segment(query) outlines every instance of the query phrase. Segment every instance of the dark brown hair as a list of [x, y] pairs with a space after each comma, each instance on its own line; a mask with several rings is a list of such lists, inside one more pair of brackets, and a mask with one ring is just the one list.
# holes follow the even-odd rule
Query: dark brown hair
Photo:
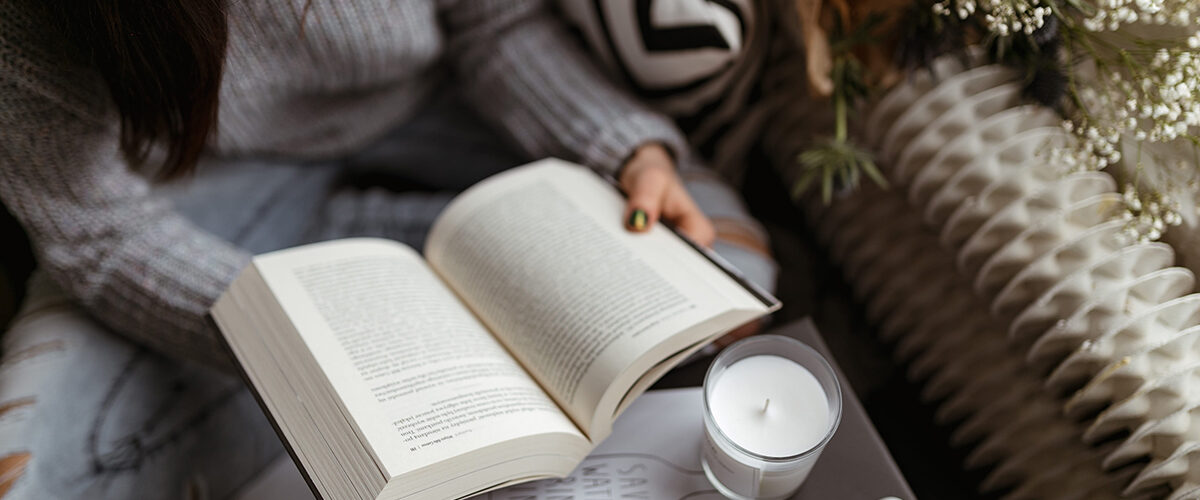
[[193, 169], [217, 120], [219, 93], [228, 35], [226, 0], [86, 0], [79, 2], [62, 2], [61, 17], [68, 38], [105, 80], [120, 117], [120, 149], [133, 165], [143, 166], [154, 143], [162, 141], [166, 149], [166, 157], [156, 171], [160, 178], [178, 177]]

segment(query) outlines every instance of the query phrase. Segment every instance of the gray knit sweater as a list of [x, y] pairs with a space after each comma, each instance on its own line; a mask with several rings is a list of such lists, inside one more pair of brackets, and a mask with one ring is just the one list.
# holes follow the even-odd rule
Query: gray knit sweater
[[[563, 156], [611, 173], [641, 142], [662, 141], [681, 153], [687, 149], [671, 122], [642, 108], [606, 84], [538, 0], [312, 0], [308, 15], [301, 15], [307, 0], [230, 0], [230, 39], [220, 99], [219, 125], [209, 153], [223, 156], [272, 155], [311, 158], [334, 156], [357, 148], [405, 119], [437, 83], [439, 68], [448, 67], [472, 106], [532, 157]], [[44, 0], [0, 0], [0, 198], [27, 229], [43, 270], [103, 323], [159, 350], [179, 356], [206, 357], [221, 351], [204, 319], [205, 312], [249, 259], [246, 253], [198, 229], [151, 195], [147, 181], [129, 169], [118, 152], [116, 117], [102, 80], [75, 58], [49, 26], [55, 21], [34, 8]]]

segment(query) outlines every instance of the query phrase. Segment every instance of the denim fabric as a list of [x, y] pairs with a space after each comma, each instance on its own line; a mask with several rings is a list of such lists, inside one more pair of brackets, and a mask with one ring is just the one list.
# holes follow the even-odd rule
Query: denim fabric
[[191, 363], [167, 359], [114, 335], [88, 318], [43, 276], [35, 275], [18, 321], [4, 337], [4, 360], [0, 367], [0, 400], [8, 404], [0, 417], [0, 457], [24, 457], [23, 470], [3, 499], [133, 499], [226, 498], [254, 476], [260, 468], [282, 452], [280, 443], [253, 398], [238, 379]]

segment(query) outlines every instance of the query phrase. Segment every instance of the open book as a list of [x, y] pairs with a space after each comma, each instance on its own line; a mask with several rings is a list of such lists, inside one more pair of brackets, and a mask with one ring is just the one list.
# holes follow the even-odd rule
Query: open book
[[748, 284], [660, 224], [644, 235], [627, 232], [619, 223], [624, 201], [616, 189], [588, 169], [557, 160], [545, 160], [491, 177], [458, 196], [433, 225], [422, 259], [414, 249], [383, 239], [351, 239], [310, 245], [255, 257], [211, 311], [252, 387], [316, 494], [327, 499], [427, 499], [460, 498], [523, 481], [567, 475], [610, 431], [616, 416], [669, 368], [720, 335], [779, 306], [776, 300]]

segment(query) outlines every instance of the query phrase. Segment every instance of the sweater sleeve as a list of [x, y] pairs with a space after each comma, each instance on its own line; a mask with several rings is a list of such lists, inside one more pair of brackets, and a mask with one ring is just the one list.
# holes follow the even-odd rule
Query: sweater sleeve
[[129, 169], [118, 150], [115, 114], [111, 111], [107, 94], [95, 75], [63, 60], [24, 50], [0, 33], [0, 199], [22, 224], [32, 243], [41, 269], [98, 320], [110, 328], [161, 352], [223, 366], [229, 359], [205, 318], [208, 308], [247, 262], [249, 256], [191, 225], [165, 202], [152, 196], [147, 181]]
[[681, 162], [690, 156], [688, 145], [680, 132], [669, 119], [643, 107], [610, 84], [591, 62], [542, 0], [443, 0], [441, 20], [448, 35], [448, 49], [466, 100], [496, 127], [506, 133], [520, 148], [533, 157], [558, 156], [588, 165], [603, 173], [614, 174], [638, 146], [651, 142], [663, 142]]

